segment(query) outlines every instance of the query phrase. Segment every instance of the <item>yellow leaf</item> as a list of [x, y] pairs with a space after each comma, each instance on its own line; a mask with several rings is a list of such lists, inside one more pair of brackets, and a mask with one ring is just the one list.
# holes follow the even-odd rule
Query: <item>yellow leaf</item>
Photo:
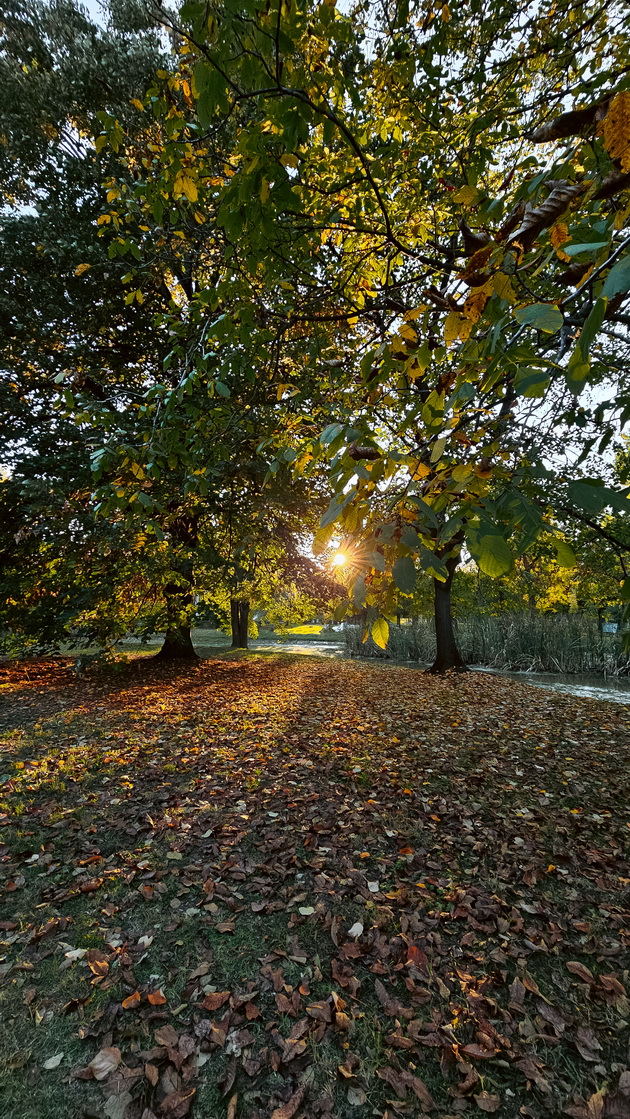
[[419, 461], [412, 467], [411, 476], [413, 480], [420, 480], [431, 473], [430, 467]]
[[199, 211], [195, 211], [194, 215], [195, 221], [199, 224], [204, 224], [206, 220], [205, 216]]
[[463, 310], [464, 314], [472, 323], [476, 323], [480, 318], [489, 297], [488, 293], [483, 288], [470, 294], [465, 301]]
[[389, 626], [386, 620], [382, 618], [378, 618], [372, 623], [371, 632], [372, 639], [379, 648], [385, 649], [387, 646], [389, 635]]
[[462, 464], [454, 467], [452, 471], [453, 479], [457, 482], [463, 482], [472, 474], [473, 470], [472, 466], [468, 464]]
[[477, 188], [467, 185], [457, 190], [453, 195], [454, 200], [466, 206], [473, 206], [481, 194]]
[[416, 332], [412, 325], [405, 322], [399, 327], [399, 335], [406, 340], [415, 343], [417, 340]]
[[443, 22], [450, 22], [451, 16], [450, 10], [447, 4], [444, 4], [441, 13]]
[[87, 263], [79, 264], [75, 270], [75, 275], [80, 276], [84, 274], [88, 270], [91, 268], [91, 265]]
[[281, 156], [280, 161], [281, 164], [286, 167], [297, 168], [299, 163], [298, 158], [295, 154], [290, 153], [286, 153]]
[[460, 312], [452, 311], [446, 317], [444, 325], [444, 331], [445, 343], [448, 346], [459, 340], [465, 341], [469, 337], [472, 327], [472, 321]]
[[130, 103], [140, 111], [144, 110], [143, 102], [136, 98], [132, 98]]
[[113, 201], [119, 198], [120, 194], [117, 188], [109, 189], [106, 196], [106, 201], [109, 202]]
[[425, 371], [421, 365], [415, 360], [406, 371], [407, 377], [413, 382], [422, 378]]
[[513, 288], [511, 278], [505, 273], [499, 272], [494, 275], [492, 283], [495, 294], [500, 298], [510, 303], [516, 302], [516, 295]]
[[421, 305], [417, 307], [406, 312], [403, 317], [404, 321], [413, 321], [420, 317], [420, 315], [426, 310], [425, 305]]
[[630, 91], [626, 90], [617, 94], [612, 101], [602, 126], [604, 146], [612, 159], [619, 160], [623, 171], [630, 171]]
[[189, 201], [194, 202], [198, 199], [197, 187], [193, 179], [183, 171], [181, 169], [176, 176], [173, 189], [175, 195], [181, 196], [183, 195], [187, 197]]
[[560, 246], [566, 242], [569, 238], [568, 233], [568, 228], [566, 224], [562, 222], [557, 222], [551, 227], [549, 235], [551, 243], [555, 249], [559, 259], [569, 263], [571, 259], [569, 255], [562, 251]]
[[163, 70], [159, 70], [156, 72], [156, 76], [161, 79], [165, 79], [169, 77], [168, 72], [167, 72]]
[[261, 201], [263, 204], [267, 202], [270, 193], [269, 182], [265, 179], [262, 180], [260, 195]]

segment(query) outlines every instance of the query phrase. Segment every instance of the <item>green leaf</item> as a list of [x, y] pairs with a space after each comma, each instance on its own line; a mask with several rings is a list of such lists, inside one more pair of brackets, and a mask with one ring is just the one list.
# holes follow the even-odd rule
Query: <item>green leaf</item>
[[557, 307], [542, 303], [538, 303], [519, 308], [515, 311], [515, 317], [520, 323], [548, 333], [554, 333], [562, 327], [564, 320], [562, 313]]
[[567, 540], [557, 539], [553, 541], [556, 551], [558, 565], [567, 568], [572, 568], [576, 566], [576, 557], [572, 546]]
[[409, 556], [402, 556], [397, 558], [393, 565], [392, 572], [394, 581], [398, 589], [405, 594], [412, 594], [415, 588], [417, 575], [413, 559]]
[[417, 507], [421, 515], [418, 520], [423, 520], [426, 525], [432, 528], [437, 527], [438, 521], [433, 509], [419, 496], [414, 494], [410, 494], [407, 499]]
[[578, 342], [578, 345], [572, 354], [565, 372], [565, 376], [568, 388], [576, 395], [580, 393], [584, 387], [590, 371], [590, 363], [588, 359], [583, 357]]
[[630, 603], [630, 578], [626, 578], [622, 584], [620, 590], [620, 597], [622, 602], [626, 603]]
[[609, 299], [620, 293], [630, 290], [630, 253], [619, 260], [615, 264], [608, 274], [602, 290], [602, 295]]
[[355, 581], [352, 590], [353, 603], [356, 610], [360, 610], [364, 604], [366, 595], [365, 578], [362, 574]]
[[576, 256], [583, 252], [593, 252], [605, 247], [609, 243], [606, 241], [599, 241], [601, 242], [579, 243], [575, 243], [567, 245], [563, 244], [561, 247], [561, 251], [570, 256]]
[[320, 443], [325, 446], [333, 442], [336, 437], [343, 431], [343, 425], [338, 423], [334, 423], [327, 426], [322, 432], [320, 436]]
[[608, 503], [608, 491], [603, 485], [591, 484], [585, 481], [571, 483], [568, 488], [571, 501], [576, 505], [589, 513], [599, 513]]
[[545, 371], [532, 368], [524, 367], [519, 369], [515, 377], [514, 384], [514, 388], [517, 394], [524, 397], [535, 398], [543, 398], [551, 380]]
[[586, 320], [582, 329], [578, 344], [579, 350], [585, 360], [591, 346], [598, 334], [602, 325], [608, 302], [607, 297], [600, 297], [595, 303], [590, 312]]
[[509, 574], [513, 567], [513, 557], [511, 551], [503, 537], [497, 533], [490, 535], [482, 535], [478, 542], [478, 553], [475, 557], [482, 572], [492, 577], [497, 577]]
[[431, 464], [436, 462], [443, 456], [447, 441], [447, 437], [443, 437], [435, 441], [430, 458]]
[[371, 631], [371, 635], [374, 642], [379, 648], [384, 649], [387, 647], [389, 635], [389, 626], [387, 621], [383, 618], [377, 618], [372, 624]]
[[218, 380], [214, 382], [217, 393], [222, 397], [227, 398], [231, 396], [231, 389], [222, 382]]

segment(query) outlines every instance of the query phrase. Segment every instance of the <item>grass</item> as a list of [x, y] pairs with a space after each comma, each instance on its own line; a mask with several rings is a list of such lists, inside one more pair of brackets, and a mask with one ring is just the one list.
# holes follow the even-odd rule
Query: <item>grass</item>
[[[489, 1103], [500, 1119], [526, 1114], [553, 1119], [604, 1091], [611, 1099], [628, 1059], [628, 824], [629, 712], [608, 704], [537, 693], [513, 681], [481, 675], [436, 679], [406, 669], [279, 655], [224, 657], [174, 670], [138, 659], [114, 672], [78, 679], [62, 661], [5, 666], [0, 684], [3, 702], [0, 812], [4, 893], [0, 913], [0, 1081], [4, 1119], [117, 1119], [110, 1078], [101, 1086], [74, 1076], [104, 1047], [119, 1047], [132, 1098], [119, 1119], [139, 1119], [145, 1108], [168, 1119], [166, 1084], [196, 1087], [191, 1114], [209, 1119], [266, 1119], [304, 1090], [294, 1118], [420, 1115], [417, 1077], [434, 1099], [439, 1119]], [[193, 1054], [176, 1064], [155, 1040], [164, 1025], [192, 1041]], [[289, 1060], [286, 1038], [303, 1029], [303, 1052]], [[208, 1011], [202, 1003], [219, 991], [234, 999]], [[105, 958], [105, 975], [92, 972], [89, 952]], [[160, 1070], [155, 1088], [143, 1073], [147, 1060]], [[249, 1020], [243, 1008], [249, 996], [257, 1010]], [[46, 1070], [45, 1062], [62, 1052], [60, 1066]], [[138, 1005], [122, 1005], [137, 990]]]
[[[524, 613], [499, 616], [469, 615], [456, 620], [455, 627], [459, 646], [466, 663], [513, 671], [555, 672], [568, 674], [589, 673], [618, 676], [630, 674], [630, 654], [623, 647], [623, 634], [601, 634], [595, 618], [582, 615], [532, 615]], [[435, 656], [435, 637], [432, 619], [418, 618], [408, 625], [390, 627], [390, 637], [387, 650], [383, 651], [370, 639], [364, 644], [359, 627], [347, 627], [344, 634], [347, 648], [351, 655], [404, 660], [408, 659], [430, 664]]]

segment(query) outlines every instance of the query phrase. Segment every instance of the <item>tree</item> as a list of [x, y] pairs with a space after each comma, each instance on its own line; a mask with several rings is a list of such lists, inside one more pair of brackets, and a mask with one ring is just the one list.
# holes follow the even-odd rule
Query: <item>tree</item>
[[[251, 351], [265, 342], [265, 326], [274, 320], [284, 345], [296, 323], [326, 315], [333, 321], [329, 343], [339, 371], [334, 397], [343, 430], [319, 444], [333, 455], [333, 506], [344, 530], [362, 532], [367, 555], [380, 497], [359, 470], [367, 467], [357, 448], [365, 445], [390, 477], [401, 466], [399, 446], [391, 452], [378, 441], [378, 425], [395, 415], [398, 435], [424, 428], [418, 459], [429, 472], [416, 504], [417, 555], [432, 551], [439, 603], [448, 601], [449, 568], [462, 541], [497, 576], [512, 566], [508, 535], [534, 538], [544, 521], [523, 488], [529, 457], [503, 470], [500, 456], [512, 456], [521, 397], [545, 399], [561, 383], [574, 392], [607, 376], [596, 346], [603, 332], [623, 323], [627, 273], [621, 194], [628, 182], [625, 148], [627, 82], [616, 40], [595, 81], [588, 60], [627, 25], [627, 13], [584, 5], [584, 20], [577, 27], [568, 4], [537, 10], [523, 26], [508, 5], [499, 5], [481, 27], [476, 13], [446, 11], [441, 21], [412, 8], [355, 8], [349, 17], [326, 5], [254, 5], [246, 17], [236, 5], [207, 22], [204, 4], [190, 2], [174, 16], [155, 8], [188, 45], [177, 78], [150, 92], [152, 114], [171, 114], [173, 142], [161, 152], [151, 181], [173, 198], [186, 195], [204, 213], [209, 204], [227, 286], [249, 293]], [[571, 154], [551, 162], [536, 146], [576, 136]], [[588, 98], [588, 106], [541, 122], [567, 96]], [[216, 174], [216, 138], [228, 135], [233, 153]], [[393, 562], [409, 559], [410, 543], [393, 539]], [[227, 309], [229, 331], [238, 333], [243, 304]], [[360, 375], [365, 408], [346, 407]], [[613, 406], [624, 416], [628, 399], [626, 387]], [[460, 452], [475, 436], [476, 461]], [[406, 521], [407, 485], [397, 515]], [[455, 655], [443, 648], [437, 659], [443, 665]], [[447, 623], [437, 631], [453, 647]], [[184, 96], [173, 100], [176, 80]]]

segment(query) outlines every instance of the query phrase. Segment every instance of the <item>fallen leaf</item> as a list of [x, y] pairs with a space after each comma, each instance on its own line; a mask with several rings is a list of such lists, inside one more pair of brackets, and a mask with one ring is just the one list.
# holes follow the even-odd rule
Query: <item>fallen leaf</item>
[[580, 1054], [585, 1060], [597, 1063], [600, 1059], [598, 1053], [602, 1047], [591, 1027], [580, 1027], [576, 1032], [574, 1043]]
[[96, 949], [91, 949], [87, 951], [86, 958], [90, 969], [94, 975], [101, 977], [105, 976], [109, 970], [109, 964], [107, 954], [100, 950]]
[[160, 1108], [160, 1113], [170, 1119], [182, 1119], [189, 1113], [196, 1090], [195, 1088], [188, 1088], [188, 1089], [174, 1091], [168, 1094], [162, 1101]]
[[140, 992], [137, 990], [124, 999], [121, 1004], [125, 1010], [134, 1008], [139, 1005], [141, 1001], [141, 997]]
[[57, 1068], [60, 1064], [64, 1056], [64, 1052], [62, 1052], [52, 1057], [45, 1061], [42, 1067], [46, 1070], [51, 1070]]
[[292, 1096], [289, 1101], [273, 1111], [271, 1119], [293, 1119], [293, 1117], [300, 1106], [305, 1095], [306, 1089], [305, 1085], [301, 1085], [298, 1089]]
[[100, 1081], [105, 1079], [109, 1074], [117, 1069], [121, 1062], [121, 1051], [116, 1047], [104, 1047], [99, 1052], [87, 1066], [95, 1079]]
[[488, 1093], [485, 1090], [473, 1097], [475, 1102], [475, 1103], [480, 1110], [488, 1113], [492, 1113], [498, 1110], [501, 1105], [501, 1101], [500, 1096]]
[[125, 1091], [110, 1095], [104, 1106], [104, 1113], [108, 1119], [125, 1119], [129, 1105], [132, 1103], [133, 1097], [129, 1091]]
[[163, 993], [162, 989], [159, 989], [148, 994], [148, 1002], [152, 1005], [162, 1005], [166, 1004], [167, 1000]]
[[364, 1089], [360, 1087], [350, 1086], [349, 1085], [347, 1093], [347, 1098], [349, 1105], [355, 1107], [364, 1105], [367, 1101], [367, 1095]]
[[202, 1004], [204, 1008], [210, 1011], [215, 1011], [227, 1002], [230, 998], [231, 992], [229, 991], [215, 992], [208, 993], [204, 999]]
[[595, 978], [589, 969], [584, 965], [578, 961], [570, 961], [565, 965], [568, 971], [576, 975], [586, 983], [591, 984], [595, 984]]

